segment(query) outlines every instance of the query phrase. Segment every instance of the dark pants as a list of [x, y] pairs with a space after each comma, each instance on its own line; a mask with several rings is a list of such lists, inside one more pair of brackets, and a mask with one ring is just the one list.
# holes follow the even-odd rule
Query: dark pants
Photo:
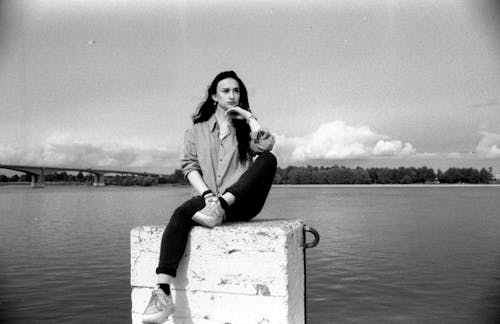
[[[272, 184], [276, 169], [277, 164], [275, 156], [269, 152], [263, 152], [258, 157], [250, 168], [230, 187], [225, 191], [232, 193], [236, 198], [235, 203], [226, 210], [226, 217], [225, 222], [244, 221], [248, 221], [255, 217], [262, 209]], [[189, 233], [192, 227], [198, 225], [192, 218], [196, 212], [200, 210], [205, 206], [205, 202], [203, 198], [198, 196], [192, 198], [184, 203], [175, 210], [163, 234], [161, 245], [159, 265], [156, 271], [157, 274], [162, 273], [175, 277], [178, 265], [184, 253]]]

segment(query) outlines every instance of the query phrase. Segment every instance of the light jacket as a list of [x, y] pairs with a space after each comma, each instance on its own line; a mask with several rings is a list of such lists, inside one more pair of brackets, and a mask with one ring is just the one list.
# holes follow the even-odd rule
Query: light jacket
[[272, 150], [275, 141], [273, 136], [268, 131], [261, 129], [256, 132], [250, 132], [249, 155], [243, 162], [239, 160], [238, 144], [235, 128], [230, 124], [229, 131], [221, 140], [219, 137], [219, 126], [214, 114], [210, 119], [204, 122], [195, 124], [185, 132], [183, 156], [181, 160], [181, 167], [185, 177], [193, 170], [198, 170], [208, 187], [217, 195], [221, 194], [230, 186], [237, 181], [242, 174], [252, 165], [254, 156], [266, 151]]

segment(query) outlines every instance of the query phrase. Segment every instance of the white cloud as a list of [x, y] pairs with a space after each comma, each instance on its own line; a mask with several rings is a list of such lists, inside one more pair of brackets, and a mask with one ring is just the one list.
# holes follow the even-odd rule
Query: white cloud
[[394, 156], [396, 155], [407, 156], [415, 153], [415, 149], [413, 147], [410, 143], [406, 143], [403, 145], [402, 141], [398, 140], [379, 140], [376, 144], [372, 151], [373, 154], [377, 156]]
[[500, 134], [492, 133], [483, 131], [479, 133], [483, 136], [476, 147], [476, 152], [481, 155], [487, 158], [500, 158]]
[[367, 126], [349, 126], [345, 122], [337, 120], [332, 122], [320, 125], [316, 131], [303, 137], [294, 137], [290, 138], [280, 135], [276, 136], [276, 153], [282, 161], [291, 162], [305, 162], [309, 160], [336, 160], [359, 159], [365, 159], [376, 156], [390, 156], [395, 157], [412, 155], [416, 151], [410, 143], [404, 143], [400, 140], [394, 140], [387, 136], [375, 133]]
[[9, 146], [0, 147], [0, 163], [7, 164], [35, 165], [69, 167], [119, 169], [167, 173], [179, 167], [179, 150], [170, 150], [160, 147], [155, 147], [139, 143], [88, 143], [65, 134], [59, 133], [53, 133], [38, 146], [29, 148]]

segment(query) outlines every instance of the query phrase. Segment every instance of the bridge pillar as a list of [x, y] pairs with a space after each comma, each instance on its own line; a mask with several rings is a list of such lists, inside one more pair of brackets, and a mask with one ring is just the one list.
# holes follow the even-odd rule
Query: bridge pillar
[[37, 174], [31, 173], [31, 187], [34, 188], [43, 188], [45, 187], [44, 180], [44, 173], [43, 169], [40, 169], [40, 174]]
[[97, 187], [101, 187], [105, 186], [104, 177], [104, 173], [94, 173], [94, 181], [93, 185]]

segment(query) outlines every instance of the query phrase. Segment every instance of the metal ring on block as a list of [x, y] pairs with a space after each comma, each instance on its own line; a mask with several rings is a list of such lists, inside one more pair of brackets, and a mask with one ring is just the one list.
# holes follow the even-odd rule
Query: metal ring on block
[[[304, 248], [311, 248], [315, 247], [318, 244], [320, 240], [320, 236], [317, 230], [308, 226], [304, 225]], [[314, 237], [314, 238], [313, 242], [309, 243], [306, 242], [306, 234], [307, 232], [312, 233]]]

